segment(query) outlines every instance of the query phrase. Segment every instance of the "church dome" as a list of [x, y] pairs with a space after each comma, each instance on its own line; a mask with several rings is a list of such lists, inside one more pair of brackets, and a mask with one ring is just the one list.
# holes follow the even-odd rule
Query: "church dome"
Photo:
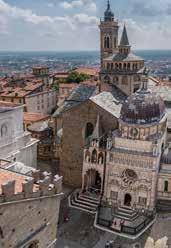
[[156, 122], [160, 121], [165, 114], [165, 106], [164, 102], [161, 98], [161, 97], [154, 94], [148, 89], [143, 87], [131, 96], [123, 103], [121, 110], [121, 114], [120, 119], [130, 124], [147, 124]]

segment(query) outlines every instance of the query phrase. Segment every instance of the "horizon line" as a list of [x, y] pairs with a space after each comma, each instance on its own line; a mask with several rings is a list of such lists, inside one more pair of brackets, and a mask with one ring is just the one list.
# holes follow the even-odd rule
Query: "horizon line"
[[[0, 50], [0, 52], [5, 52], [3, 53], [8, 52], [59, 52], [57, 53], [62, 52], [60, 53], [69, 52], [99, 52], [100, 54], [100, 50]], [[171, 51], [171, 48], [167, 49], [158, 49], [160, 48], [156, 49], [158, 48], [154, 49], [143, 49], [137, 48], [139, 49], [132, 49], [132, 51]]]

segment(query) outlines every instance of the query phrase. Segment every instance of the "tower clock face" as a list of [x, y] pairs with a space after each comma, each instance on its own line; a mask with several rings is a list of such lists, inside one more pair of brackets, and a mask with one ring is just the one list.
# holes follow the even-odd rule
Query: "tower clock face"
[[136, 137], [138, 134], [138, 129], [136, 128], [131, 128], [130, 130], [130, 134], [132, 137]]

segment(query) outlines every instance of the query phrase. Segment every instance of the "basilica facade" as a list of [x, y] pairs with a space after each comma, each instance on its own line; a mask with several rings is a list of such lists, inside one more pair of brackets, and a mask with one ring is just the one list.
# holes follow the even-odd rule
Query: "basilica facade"
[[165, 210], [169, 211], [171, 204], [171, 152], [170, 145], [167, 141], [167, 115], [164, 102], [161, 97], [152, 92], [148, 87], [148, 71], [144, 66], [144, 60], [132, 54], [125, 25], [121, 38], [120, 46], [118, 43], [118, 23], [114, 18], [109, 1], [105, 12], [104, 19], [100, 24], [101, 36], [101, 86], [112, 92], [112, 88], [121, 90], [127, 97], [127, 99], [117, 100], [108, 95], [110, 93], [102, 92], [97, 96], [90, 99], [106, 111], [115, 117], [114, 126], [109, 128], [104, 127], [104, 120], [101, 110], [96, 115], [96, 123], [92, 129], [90, 134], [84, 147], [82, 171], [82, 188], [74, 195], [70, 199], [70, 205], [92, 213], [96, 213], [95, 222], [96, 227], [104, 230], [117, 233], [131, 239], [135, 239], [140, 236], [154, 223], [157, 211]]

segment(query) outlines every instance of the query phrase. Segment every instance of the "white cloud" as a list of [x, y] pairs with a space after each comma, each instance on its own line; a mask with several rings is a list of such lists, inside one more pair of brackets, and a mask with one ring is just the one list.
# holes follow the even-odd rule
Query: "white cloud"
[[92, 12], [96, 12], [97, 11], [97, 7], [95, 3], [94, 2], [90, 3], [87, 7], [87, 10]]
[[69, 2], [65, 1], [60, 3], [61, 7], [63, 7], [65, 9], [69, 9], [77, 7], [83, 6], [83, 1], [81, 0], [75, 0], [71, 2]]
[[[41, 24], [43, 23], [50, 24], [52, 25], [57, 23], [58, 22], [62, 22], [68, 24], [68, 26], [73, 27], [73, 23], [75, 25], [77, 25], [77, 21], [80, 25], [80, 23], [85, 24], [94, 24], [97, 22], [97, 18], [95, 16], [91, 16], [84, 14], [78, 14], [71, 16], [53, 16], [55, 17], [47, 16], [43, 16], [38, 15], [31, 10], [29, 9], [25, 9], [19, 8], [15, 6], [12, 6], [8, 4], [2, 0], [0, 0], [0, 13], [8, 17], [8, 18], [12, 18], [21, 19], [25, 21], [25, 22], [29, 22], [33, 24]], [[78, 1], [73, 1], [76, 2], [80, 2]]]
[[97, 8], [97, 7], [94, 1], [90, 0], [74, 0], [70, 2], [66, 1], [64, 1], [60, 3], [60, 6], [65, 9], [71, 9], [79, 7], [85, 7], [85, 10], [93, 12], [96, 12]]

